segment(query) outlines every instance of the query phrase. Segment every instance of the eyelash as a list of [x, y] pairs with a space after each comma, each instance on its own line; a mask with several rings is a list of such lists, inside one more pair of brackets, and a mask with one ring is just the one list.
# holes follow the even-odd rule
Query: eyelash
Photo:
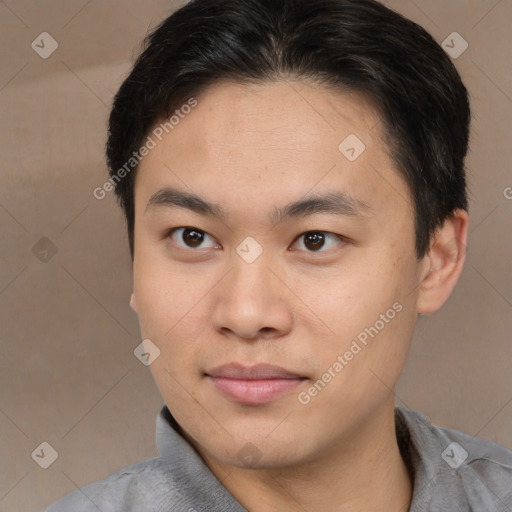
[[[335, 238], [342, 244], [347, 243], [349, 240], [344, 236], [333, 233], [327, 231], [315, 230], [309, 230], [297, 236], [294, 240], [292, 244], [294, 244], [299, 240], [306, 235], [311, 234], [320, 234], [327, 235], [331, 237]], [[214, 240], [214, 238], [206, 232], [197, 228], [189, 226], [178, 227], [172, 228], [166, 231], [164, 238], [172, 238], [175, 233], [180, 230], [187, 230], [194, 231], [200, 234], [206, 235]], [[311, 254], [315, 254], [327, 252], [331, 249], [323, 250], [323, 246], [320, 250], [316, 251], [305, 250], [304, 252]], [[194, 251], [196, 249], [192, 247], [179, 246], [181, 245], [177, 244], [181, 249]]]

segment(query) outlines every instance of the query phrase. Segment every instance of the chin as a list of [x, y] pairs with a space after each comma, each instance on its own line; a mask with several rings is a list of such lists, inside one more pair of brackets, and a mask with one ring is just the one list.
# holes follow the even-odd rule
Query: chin
[[243, 436], [231, 438], [227, 444], [223, 447], [217, 446], [210, 452], [217, 459], [227, 465], [240, 468], [254, 470], [261, 470], [282, 469], [291, 466], [295, 466], [308, 459], [307, 448], [297, 439], [290, 435], [284, 436], [275, 436], [271, 439], [260, 435], [251, 436], [246, 433]]

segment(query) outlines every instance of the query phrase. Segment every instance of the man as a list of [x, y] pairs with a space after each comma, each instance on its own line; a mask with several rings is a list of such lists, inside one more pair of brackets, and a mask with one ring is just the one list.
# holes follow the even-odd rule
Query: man
[[127, 219], [134, 274], [133, 309], [137, 312], [149, 365], [166, 405], [157, 419], [157, 443], [162, 456], [137, 464], [63, 498], [48, 511], [185, 511], [232, 512], [494, 511], [512, 510], [512, 453], [500, 446], [454, 431], [433, 427], [422, 414], [394, 407], [394, 391], [407, 355], [417, 316], [437, 311], [451, 294], [463, 267], [469, 223], [464, 164], [467, 149], [470, 114], [467, 92], [448, 56], [423, 29], [373, 0], [192, 0], [160, 25], [118, 92], [111, 115], [107, 152], [111, 179]]

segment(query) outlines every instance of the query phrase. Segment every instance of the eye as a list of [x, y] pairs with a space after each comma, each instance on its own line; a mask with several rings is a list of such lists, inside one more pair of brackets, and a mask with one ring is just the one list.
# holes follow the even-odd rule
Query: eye
[[299, 236], [294, 243], [300, 242], [299, 245], [299, 250], [304, 250], [308, 252], [324, 252], [334, 247], [338, 244], [343, 242], [343, 237], [331, 233], [320, 231], [309, 231]]
[[[186, 249], [199, 249], [220, 247], [213, 237], [212, 237], [203, 231], [193, 227], [181, 227], [179, 228], [174, 228], [168, 231], [167, 237], [169, 237], [179, 246]], [[211, 239], [210, 245], [207, 244], [207, 239]]]

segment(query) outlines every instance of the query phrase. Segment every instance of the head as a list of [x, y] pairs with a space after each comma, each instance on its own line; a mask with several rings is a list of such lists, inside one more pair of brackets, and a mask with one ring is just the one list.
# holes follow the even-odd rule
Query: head
[[[393, 391], [404, 363], [418, 313], [432, 313], [448, 298], [461, 272], [468, 225], [464, 161], [467, 150], [470, 113], [467, 92], [455, 68], [438, 44], [419, 26], [372, 0], [192, 0], [157, 27], [118, 93], [111, 113], [107, 151], [110, 174], [126, 216], [134, 273], [134, 308], [138, 313], [143, 338], [151, 339], [161, 352], [150, 368], [169, 408], [190, 439], [216, 459], [242, 466], [240, 451], [250, 443], [258, 448], [258, 457], [250, 457], [254, 466], [278, 467], [314, 458], [378, 419], [392, 407]], [[215, 368], [233, 362], [246, 366], [273, 364], [301, 377], [290, 389], [262, 402], [232, 398], [211, 381]]]

